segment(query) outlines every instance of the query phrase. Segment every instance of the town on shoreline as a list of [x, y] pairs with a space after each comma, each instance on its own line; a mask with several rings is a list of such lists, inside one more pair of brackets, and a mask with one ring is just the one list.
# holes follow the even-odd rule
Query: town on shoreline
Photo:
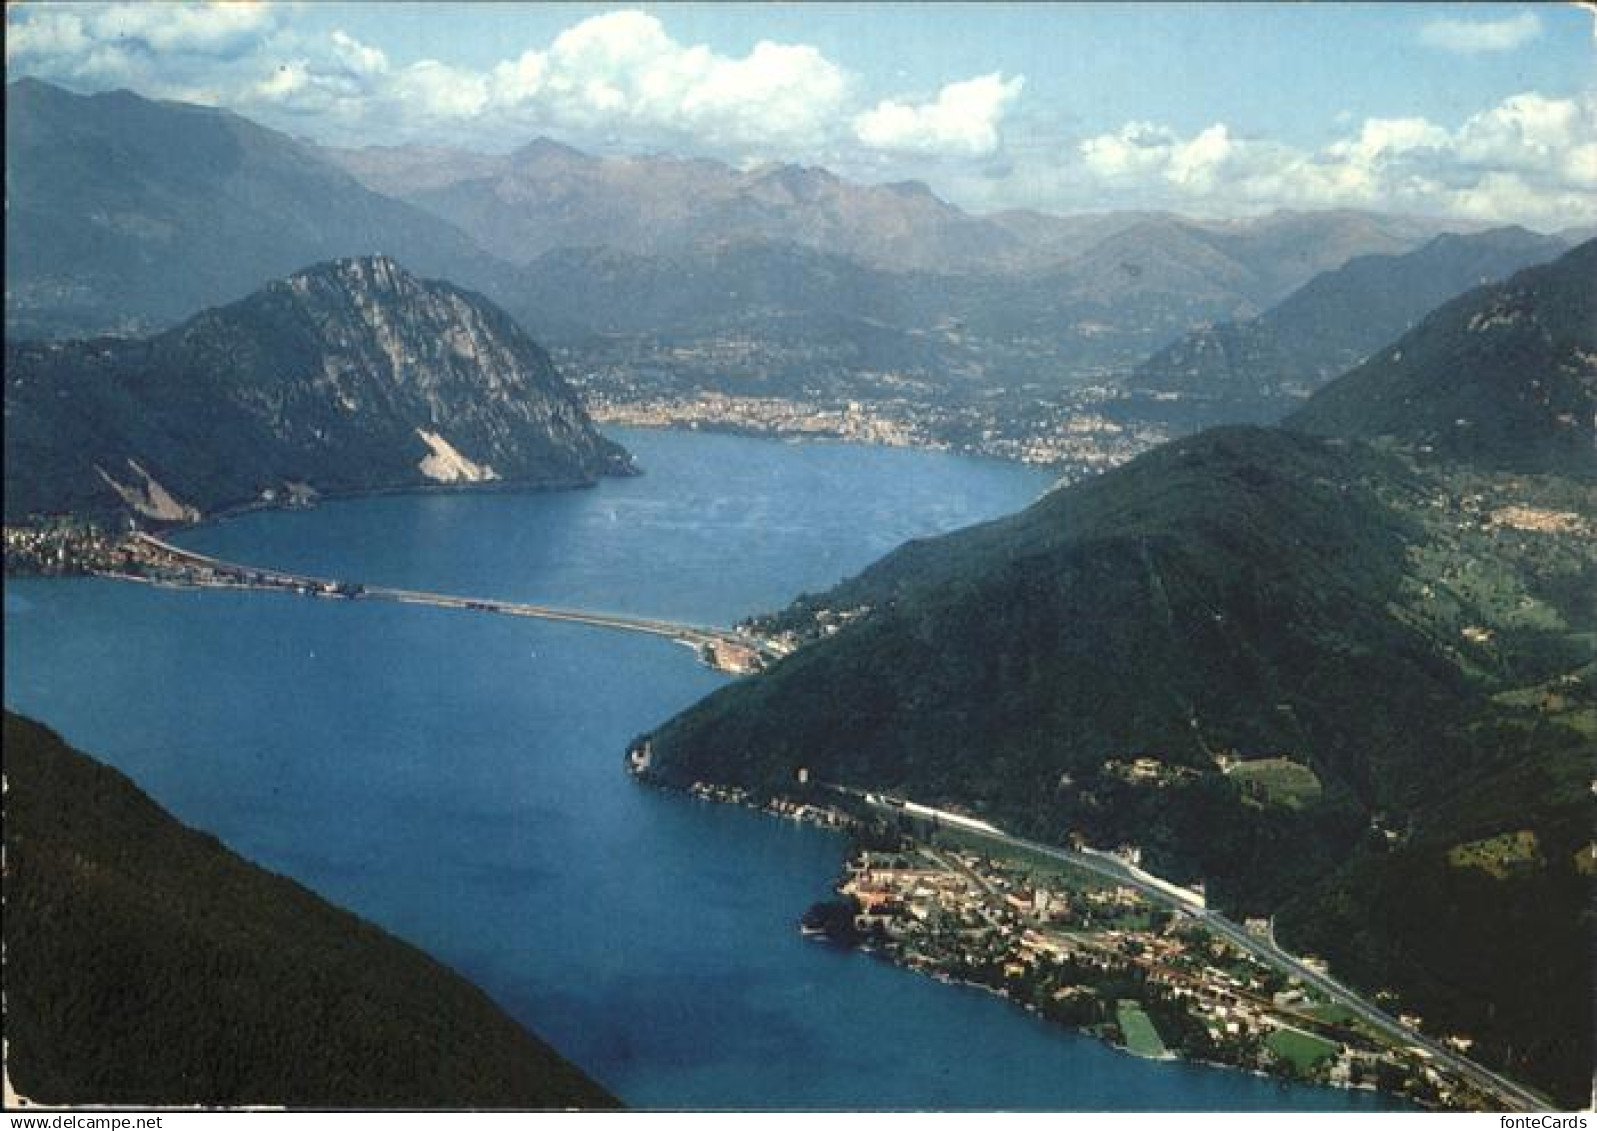
[[[867, 953], [945, 982], [982, 988], [1043, 1018], [1106, 1041], [1132, 1055], [1236, 1068], [1289, 1082], [1380, 1091], [1435, 1111], [1502, 1111], [1504, 1100], [1423, 1047], [1437, 1041], [1461, 1057], [1473, 1043], [1462, 1034], [1423, 1035], [1424, 1018], [1408, 1013], [1395, 1014], [1413, 1040], [1399, 1039], [1300, 979], [1257, 958], [1179, 904], [1157, 903], [1129, 885], [1074, 867], [1058, 856], [1027, 851], [978, 821], [918, 820], [906, 814], [882, 814], [834, 790], [799, 789], [798, 795], [763, 798], [738, 786], [693, 781], [685, 791], [699, 800], [754, 808], [770, 815], [845, 832], [850, 846], [832, 898], [816, 902], [798, 920], [804, 935]], [[649, 743], [644, 739], [628, 750], [627, 769], [638, 779], [660, 786]], [[1247, 919], [1246, 932], [1274, 944], [1271, 922]], [[1394, 993], [1375, 994], [1382, 1009], [1400, 1009]], [[1311, 957], [1300, 960], [1323, 973], [1325, 964]]]

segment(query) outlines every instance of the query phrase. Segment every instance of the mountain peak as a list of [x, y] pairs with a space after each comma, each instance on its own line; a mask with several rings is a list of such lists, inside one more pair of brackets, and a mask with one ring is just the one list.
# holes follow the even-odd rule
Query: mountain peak
[[379, 252], [374, 254], [333, 259], [310, 266], [289, 276], [280, 282], [292, 288], [298, 288], [317, 280], [335, 281], [342, 285], [393, 290], [402, 287], [419, 285], [419, 280], [389, 255]]
[[12, 80], [7, 85], [7, 95], [37, 95], [50, 92], [69, 93], [63, 88], [33, 76], [25, 76]]
[[[419, 280], [386, 254], [320, 262], [230, 305], [204, 311], [176, 328], [146, 339], [7, 345], [6, 371], [20, 378], [7, 386], [6, 516], [137, 513], [162, 521], [280, 496], [282, 484], [303, 482], [324, 495], [493, 480], [546, 486], [575, 484], [631, 469], [627, 455], [600, 435], [547, 356], [505, 313], [483, 298], [443, 282]], [[130, 419], [117, 389], [139, 388], [139, 412]]]
[[573, 147], [545, 136], [540, 136], [511, 152], [511, 160], [517, 164], [556, 161], [570, 163], [587, 163], [595, 160], [590, 155]]

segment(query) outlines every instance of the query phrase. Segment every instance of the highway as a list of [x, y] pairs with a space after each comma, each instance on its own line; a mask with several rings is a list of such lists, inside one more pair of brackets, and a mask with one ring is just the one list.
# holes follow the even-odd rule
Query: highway
[[[1305, 964], [1272, 941], [1260, 938], [1218, 912], [1204, 906], [1197, 895], [1151, 876], [1115, 857], [1095, 852], [1081, 852], [1013, 836], [989, 826], [982, 828], [958, 814], [947, 814], [961, 831], [1041, 854], [1138, 891], [1150, 900], [1191, 916], [1215, 933], [1274, 968], [1295, 977], [1399, 1043], [1424, 1050], [1436, 1064], [1449, 1069], [1502, 1102], [1510, 1111], [1548, 1111], [1548, 1101], [1525, 1087], [1465, 1057], [1453, 1049], [1405, 1025], [1335, 979]], [[853, 796], [886, 812], [904, 813], [925, 821], [928, 807], [917, 805], [920, 814], [906, 808], [906, 801], [834, 784], [829, 788]], [[944, 816], [938, 810], [928, 810], [936, 816]]]

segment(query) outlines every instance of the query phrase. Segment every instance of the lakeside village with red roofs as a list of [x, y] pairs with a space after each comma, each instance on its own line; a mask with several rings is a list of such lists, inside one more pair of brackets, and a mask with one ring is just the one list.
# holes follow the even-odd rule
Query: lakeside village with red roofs
[[[1226, 1065], [1287, 1080], [1387, 1091], [1434, 1110], [1496, 1110], [1496, 1101], [1418, 1044], [1399, 1041], [1290, 974], [1276, 970], [1206, 926], [1200, 916], [1155, 903], [1133, 887], [1085, 872], [1058, 858], [1026, 852], [994, 839], [999, 830], [972, 818], [927, 822], [882, 817], [840, 796], [821, 799], [806, 770], [798, 771], [801, 797], [759, 798], [740, 787], [693, 781], [686, 792], [706, 801], [755, 807], [771, 815], [846, 831], [852, 844], [833, 897], [806, 911], [798, 928], [815, 939], [859, 949], [944, 981], [980, 986], [1045, 1018], [1101, 1038], [1135, 1056]], [[643, 739], [628, 751], [628, 769], [637, 778], [655, 781], [652, 745]], [[1141, 862], [1137, 847], [1123, 844], [1112, 855], [1131, 870]], [[1268, 940], [1272, 924], [1256, 918], [1243, 924], [1249, 933]], [[1469, 1038], [1442, 1034], [1446, 1046], [1467, 1054]], [[1423, 1018], [1399, 1012], [1402, 1026], [1421, 1033]], [[1391, 1011], [1400, 1008], [1393, 994], [1379, 994], [1376, 1001]], [[1323, 962], [1303, 960], [1323, 972]]]

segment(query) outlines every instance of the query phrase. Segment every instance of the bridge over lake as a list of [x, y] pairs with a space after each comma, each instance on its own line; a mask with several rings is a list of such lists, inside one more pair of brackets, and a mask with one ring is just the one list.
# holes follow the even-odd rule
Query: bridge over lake
[[698, 625], [612, 612], [565, 608], [548, 605], [367, 584], [229, 562], [185, 549], [145, 533], [137, 533], [128, 540], [138, 572], [108, 571], [109, 576], [165, 584], [209, 588], [239, 588], [286, 591], [305, 595], [351, 599], [370, 599], [563, 622], [667, 638], [694, 648], [705, 662], [721, 670], [739, 673], [757, 671], [787, 651], [775, 642], [737, 629]]

